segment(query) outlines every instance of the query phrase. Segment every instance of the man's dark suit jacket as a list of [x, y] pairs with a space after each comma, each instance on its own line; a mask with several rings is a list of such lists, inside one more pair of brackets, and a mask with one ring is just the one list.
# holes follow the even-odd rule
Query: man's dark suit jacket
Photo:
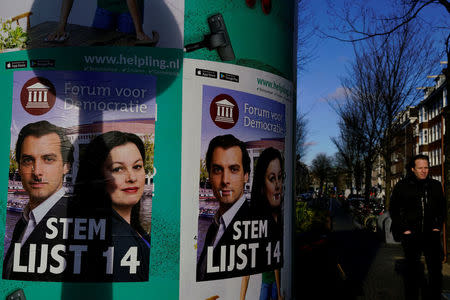
[[[234, 277], [238, 277], [262, 272], [268, 270], [267, 261], [267, 255], [265, 247], [270, 238], [266, 239], [244, 239], [244, 233], [242, 225], [241, 227], [242, 233], [240, 239], [236, 240], [232, 237], [235, 233], [233, 228], [234, 222], [241, 221], [261, 220], [261, 217], [257, 217], [251, 211], [248, 201], [245, 201], [235, 215], [216, 246], [213, 251], [213, 266], [219, 266], [221, 258], [221, 246], [226, 246], [226, 266], [227, 270], [222, 272], [206, 273], [207, 265], [207, 247], [213, 245], [218, 228], [213, 222], [208, 229], [205, 239], [205, 243], [197, 263], [197, 281], [203, 281], [220, 279]], [[251, 261], [250, 250], [246, 249], [247, 257], [247, 262], [246, 267], [241, 270], [236, 269], [236, 263], [242, 263], [241, 259], [235, 254], [234, 257], [234, 268], [230, 271], [228, 271], [228, 267], [230, 263], [230, 255], [229, 251], [231, 245], [235, 245], [234, 252], [236, 252], [238, 246], [242, 244], [249, 244], [251, 243], [258, 243], [259, 247], [256, 251], [256, 264], [255, 268], [251, 268]]]
[[[70, 237], [73, 230], [69, 230], [69, 239], [62, 239], [61, 227], [57, 226], [59, 230], [58, 235], [53, 239], [46, 238], [46, 232], [50, 232], [47, 227], [47, 220], [53, 217], [58, 219], [65, 218], [77, 217], [76, 209], [72, 209], [72, 206], [68, 197], [64, 196], [49, 210], [42, 220], [38, 223], [21, 248], [20, 257], [20, 266], [27, 266], [27, 272], [13, 272], [14, 251], [15, 243], [20, 243], [19, 239], [26, 227], [26, 224], [20, 224], [23, 220], [19, 220], [14, 229], [11, 243], [4, 260], [3, 265], [3, 279], [42, 281], [78, 281], [83, 276], [78, 274], [73, 274], [73, 252], [69, 251], [69, 245], [84, 245], [87, 241], [75, 241]], [[54, 274], [50, 272], [50, 266], [57, 267], [61, 263], [52, 258], [51, 251], [55, 245], [64, 245], [67, 250], [58, 252], [59, 255], [65, 258], [67, 264], [65, 270], [59, 274]], [[41, 264], [41, 259], [42, 245], [48, 245], [47, 262], [47, 267], [44, 273], [40, 273], [36, 272]], [[30, 246], [34, 244], [36, 247], [34, 270], [28, 270]], [[8, 269], [8, 261], [12, 259], [10, 271]], [[82, 265], [81, 271], [87, 267]], [[73, 224], [68, 225], [73, 227]]]

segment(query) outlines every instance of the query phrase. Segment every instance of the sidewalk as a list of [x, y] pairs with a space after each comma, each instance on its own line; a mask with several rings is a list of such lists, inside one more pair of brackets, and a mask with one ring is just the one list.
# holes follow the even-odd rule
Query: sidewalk
[[[403, 251], [401, 245], [395, 245], [385, 244], [380, 247], [374, 260], [364, 281], [363, 288], [363, 294], [357, 297], [358, 300], [373, 300], [404, 299], [404, 292], [403, 279], [399, 271], [399, 265], [401, 264], [403, 257]], [[443, 263], [443, 287], [444, 295], [450, 300], [450, 265], [447, 263]]]
[[[296, 260], [298, 299], [330, 299], [361, 300], [399, 300], [404, 299], [404, 281], [403, 277], [405, 269], [403, 250], [400, 244], [386, 243], [382, 240], [393, 241], [392, 237], [382, 236], [378, 233], [374, 233], [359, 229], [354, 223], [350, 213], [337, 203], [333, 203], [332, 209], [333, 223], [333, 231], [326, 235], [324, 247], [318, 247], [309, 253], [304, 253]], [[443, 294], [450, 300], [450, 264], [446, 263], [443, 266]], [[346, 276], [337, 276], [336, 269], [337, 262], [343, 270]], [[390, 225], [382, 221], [382, 227]], [[295, 242], [302, 242], [302, 236]]]

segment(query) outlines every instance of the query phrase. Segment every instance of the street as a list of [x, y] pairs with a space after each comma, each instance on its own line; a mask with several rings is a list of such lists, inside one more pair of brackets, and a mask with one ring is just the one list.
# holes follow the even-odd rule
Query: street
[[[329, 206], [333, 222], [333, 231], [327, 234], [317, 235], [297, 235], [296, 273], [295, 284], [297, 292], [296, 299], [350, 299], [360, 300], [365, 299], [369, 300], [382, 299], [403, 299], [403, 283], [402, 272], [404, 268], [402, 247], [398, 244], [387, 244], [380, 239], [380, 235], [362, 230], [358, 225], [354, 223], [350, 214], [340, 204], [337, 200], [332, 200]], [[447, 263], [443, 265], [444, 281], [443, 290], [450, 290], [450, 267]]]

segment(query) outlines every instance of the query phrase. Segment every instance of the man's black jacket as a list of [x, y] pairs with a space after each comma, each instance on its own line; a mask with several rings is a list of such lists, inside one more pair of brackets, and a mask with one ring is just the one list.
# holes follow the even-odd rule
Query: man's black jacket
[[414, 174], [413, 174], [401, 180], [395, 185], [391, 196], [390, 207], [390, 215], [392, 219], [392, 224], [391, 228], [395, 240], [399, 241], [404, 231], [410, 230], [413, 233], [427, 233], [435, 229], [441, 230], [443, 223], [446, 218], [446, 204], [441, 185], [439, 181], [428, 178], [424, 180], [418, 180]]

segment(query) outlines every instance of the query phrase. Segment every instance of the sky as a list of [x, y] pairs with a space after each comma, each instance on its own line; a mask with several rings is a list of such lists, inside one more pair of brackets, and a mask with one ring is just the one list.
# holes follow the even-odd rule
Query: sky
[[[314, 59], [306, 65], [306, 69], [299, 74], [298, 79], [298, 94], [297, 111], [306, 115], [307, 121], [307, 136], [308, 150], [304, 161], [309, 165], [313, 159], [317, 154], [322, 152], [328, 155], [334, 154], [336, 150], [329, 137], [338, 136], [337, 116], [329, 104], [327, 100], [338, 94], [341, 86], [339, 76], [345, 73], [345, 65], [352, 60], [353, 55], [352, 51], [352, 47], [350, 43], [345, 43], [332, 39], [326, 39], [313, 36], [314, 41], [310, 45], [315, 45]], [[318, 25], [322, 28], [328, 28], [329, 17], [326, 12], [327, 8], [326, 1], [320, 0], [314, 0], [309, 8], [316, 21], [320, 21]]]
[[[306, 115], [307, 123], [307, 141], [308, 149], [304, 161], [308, 166], [318, 153], [325, 153], [332, 156], [337, 151], [330, 138], [339, 136], [339, 132], [337, 124], [338, 119], [336, 114], [326, 100], [339, 95], [342, 91], [340, 83], [340, 77], [345, 75], [346, 67], [353, 59], [353, 49], [351, 43], [342, 42], [329, 38], [322, 38], [318, 36], [311, 37], [311, 45], [316, 45], [314, 49], [314, 59], [306, 65], [306, 69], [298, 73], [297, 90], [297, 112]], [[322, 30], [327, 31], [332, 24], [332, 20], [327, 13], [327, 0], [307, 0], [308, 8], [312, 15], [312, 19]], [[442, 7], [437, 6], [426, 9], [422, 14], [423, 18], [427, 20], [431, 18], [434, 20], [447, 17]], [[368, 1], [376, 3], [377, 9], [384, 9], [389, 6], [389, 0]], [[344, 1], [338, 0], [333, 2], [339, 9]], [[360, 1], [354, 0], [355, 4]]]

